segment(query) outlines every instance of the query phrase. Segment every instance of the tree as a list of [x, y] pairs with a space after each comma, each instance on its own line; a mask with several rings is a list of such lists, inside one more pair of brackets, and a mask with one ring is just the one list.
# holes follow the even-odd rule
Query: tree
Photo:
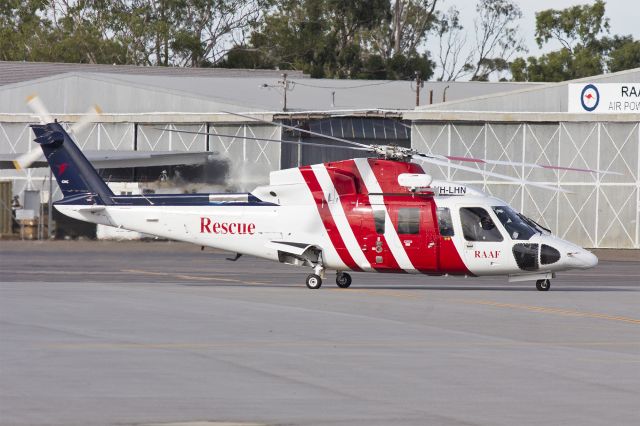
[[37, 59], [43, 46], [47, 46], [49, 39], [49, 23], [42, 18], [47, 2], [43, 0], [7, 0], [0, 3], [0, 59], [7, 61], [32, 61]]
[[373, 52], [387, 60], [398, 54], [409, 56], [414, 55], [425, 42], [428, 34], [437, 22], [437, 5], [439, 0], [391, 0], [385, 18], [378, 27], [374, 28], [370, 35]]
[[111, 4], [113, 38], [129, 49], [128, 55], [131, 61], [151, 65], [164, 65], [201, 67], [214, 65], [221, 61], [229, 50], [244, 41], [250, 28], [258, 22], [262, 15], [262, 11], [271, 4], [271, 0], [115, 0]]
[[509, 66], [508, 62], [515, 53], [524, 50], [523, 42], [519, 35], [519, 27], [514, 22], [522, 17], [522, 13], [518, 5], [511, 0], [480, 0], [476, 7], [478, 15], [474, 22], [476, 37], [476, 49], [471, 80], [486, 81], [492, 73], [506, 70]]
[[601, 64], [599, 58], [591, 54], [590, 50], [583, 48], [577, 48], [573, 53], [566, 48], [548, 53], [537, 58], [532, 56], [525, 60], [524, 58], [518, 58], [510, 64], [513, 81], [554, 82], [575, 79], [598, 74], [602, 72]]
[[612, 39], [606, 38], [604, 41], [604, 47], [607, 53], [606, 64], [609, 72], [616, 72], [634, 68], [640, 67], [640, 41], [634, 41], [632, 36], [614, 36]]
[[0, 57], [6, 60], [27, 60], [201, 67], [214, 65], [223, 59], [228, 50], [244, 42], [251, 27], [256, 24], [273, 0], [22, 0], [9, 0], [0, 3]]
[[42, 60], [81, 63], [123, 63], [125, 59], [126, 47], [109, 36], [110, 30], [109, 2], [104, 0], [89, 1], [83, 0], [72, 2], [62, 0], [58, 1], [51, 1], [46, 11], [46, 16], [51, 22], [50, 42]]
[[591, 5], [579, 5], [560, 10], [549, 9], [536, 13], [536, 41], [539, 47], [553, 39], [558, 41], [565, 48], [571, 52], [578, 46], [585, 48], [593, 48], [599, 41], [598, 37], [609, 31], [609, 20], [605, 16], [605, 1], [597, 0]]
[[[221, 66], [234, 66], [239, 63], [252, 63], [259, 69], [267, 64], [277, 66], [281, 69], [293, 69], [302, 70], [314, 77], [345, 78], [410, 78], [417, 69], [425, 79], [432, 75], [433, 64], [425, 53], [420, 53], [415, 49], [399, 53], [389, 53], [379, 43], [381, 31], [389, 26], [390, 18], [390, 4], [388, 0], [361, 0], [346, 2], [339, 0], [280, 0], [277, 6], [251, 34], [249, 46], [237, 46]], [[405, 23], [405, 33], [411, 25]]]
[[462, 55], [467, 41], [467, 37], [463, 27], [460, 23], [459, 10], [452, 6], [448, 11], [441, 16], [436, 29], [439, 42], [439, 49], [437, 58], [440, 71], [440, 75], [437, 81], [454, 81], [470, 73], [473, 69], [472, 61], [474, 57], [470, 51], [463, 59]]
[[605, 2], [598, 0], [594, 4], [577, 6], [561, 10], [548, 9], [536, 14], [536, 41], [540, 47], [553, 40], [559, 42], [562, 47], [558, 50], [544, 54], [539, 57], [518, 58], [509, 65], [514, 81], [563, 81], [596, 75], [608, 71], [618, 71], [640, 66], [640, 43], [634, 41], [631, 36], [620, 36], [608, 37], [609, 21], [605, 14]]

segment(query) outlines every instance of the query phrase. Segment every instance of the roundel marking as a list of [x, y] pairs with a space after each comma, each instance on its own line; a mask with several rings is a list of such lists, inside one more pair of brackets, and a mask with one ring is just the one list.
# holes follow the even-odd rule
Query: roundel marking
[[584, 109], [589, 112], [594, 111], [597, 107], [599, 103], [600, 99], [600, 95], [598, 90], [596, 86], [592, 84], [587, 84], [583, 89], [581, 93], [581, 104]]

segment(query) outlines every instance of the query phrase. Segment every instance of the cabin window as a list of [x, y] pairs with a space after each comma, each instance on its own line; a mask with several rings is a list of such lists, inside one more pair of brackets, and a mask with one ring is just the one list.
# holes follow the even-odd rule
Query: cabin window
[[398, 211], [398, 221], [397, 230], [399, 234], [419, 234], [420, 208], [399, 208]]
[[528, 240], [537, 233], [536, 229], [526, 223], [522, 216], [509, 207], [507, 206], [496, 206], [491, 207], [509, 235], [514, 240]]
[[454, 232], [450, 209], [446, 207], [438, 207], [436, 211], [438, 222], [440, 232], [441, 236], [454, 236]]
[[485, 209], [478, 207], [465, 207], [460, 209], [460, 216], [464, 238], [468, 241], [502, 241], [503, 237], [488, 213]]
[[374, 216], [375, 228], [377, 234], [384, 234], [385, 232], [385, 210], [379, 209], [381, 210], [374, 210], [373, 212]]

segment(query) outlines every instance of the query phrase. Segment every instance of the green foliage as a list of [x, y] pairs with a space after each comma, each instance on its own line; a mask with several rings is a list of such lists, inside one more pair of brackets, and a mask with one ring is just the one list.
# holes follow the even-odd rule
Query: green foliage
[[605, 16], [605, 2], [602, 0], [596, 0], [592, 5], [579, 5], [560, 10], [549, 9], [536, 13], [536, 41], [540, 47], [552, 39], [559, 41], [565, 48], [572, 50], [577, 43], [583, 47], [590, 47], [598, 43], [598, 37], [609, 30], [609, 20]]
[[9, 0], [0, 3], [0, 58], [7, 60], [49, 61], [179, 66], [212, 66], [221, 60], [237, 38], [242, 39], [251, 26], [257, 23], [263, 11], [269, 7], [271, 0], [71, 0], [62, 2], [53, 0]]
[[49, 43], [49, 33], [48, 22], [42, 20], [41, 15], [45, 8], [47, 2], [43, 0], [6, 0], [0, 3], [0, 59], [4, 60], [33, 61], [41, 57], [43, 47]]
[[488, 81], [490, 74], [503, 71], [508, 69], [508, 59], [517, 52], [525, 50], [523, 43], [519, 36], [519, 28], [514, 22], [522, 18], [522, 13], [518, 5], [513, 0], [479, 0], [476, 9], [479, 18], [475, 21], [476, 37], [476, 52], [475, 63], [466, 65], [473, 68], [472, 81]]
[[611, 72], [615, 72], [640, 67], [640, 41], [634, 41], [631, 36], [622, 37], [616, 36], [614, 38], [608, 40], [605, 46], [608, 50], [607, 68]]
[[602, 65], [597, 57], [593, 56], [589, 50], [585, 48], [577, 48], [573, 53], [567, 49], [564, 48], [538, 57], [530, 57], [526, 59], [519, 58], [511, 63], [511, 69], [513, 80], [518, 81], [547, 82], [557, 82], [585, 77], [595, 75], [602, 73]]
[[[236, 66], [240, 64], [251, 64], [258, 69], [274, 65], [284, 70], [289, 69], [301, 70], [316, 78], [353, 78], [404, 79], [413, 78], [416, 70], [426, 79], [433, 74], [434, 65], [427, 54], [418, 54], [415, 47], [387, 56], [387, 49], [376, 49], [383, 30], [390, 25], [391, 7], [389, 0], [361, 0], [346, 2], [339, 0], [280, 0], [273, 12], [267, 15], [262, 23], [251, 35], [249, 49], [237, 48], [220, 66]], [[412, 24], [405, 21], [405, 27]]]
[[[522, 15], [515, 0], [477, 0], [475, 31], [463, 30], [456, 9], [442, 14], [437, 8], [443, 0], [63, 0], [5, 0], [0, 2], [0, 60], [125, 64], [204, 67], [271, 68], [302, 70], [313, 77], [377, 79], [413, 79], [416, 70], [424, 81], [433, 76], [435, 64], [425, 47], [427, 38], [434, 33], [440, 40], [440, 51], [436, 57], [442, 70], [439, 80], [454, 80], [468, 75], [472, 80], [484, 80], [509, 70], [516, 81], [557, 81], [640, 67], [640, 43], [629, 36], [608, 36], [609, 24], [603, 0], [559, 10], [550, 9], [536, 13], [536, 41], [540, 46], [553, 41], [559, 42], [563, 48], [537, 57], [521, 57], [511, 61], [512, 55], [523, 49], [516, 22]], [[463, 55], [468, 35], [475, 36], [475, 45], [468, 57]]]
[[609, 38], [605, 35], [609, 30], [608, 18], [605, 17], [605, 1], [598, 0], [591, 5], [574, 6], [563, 10], [545, 10], [536, 14], [536, 41], [540, 47], [552, 40], [558, 41], [563, 47], [558, 50], [537, 57], [517, 58], [510, 65], [513, 81], [545, 81], [556, 82], [596, 75], [608, 71], [613, 72], [631, 68], [640, 67], [640, 44], [630, 36]]

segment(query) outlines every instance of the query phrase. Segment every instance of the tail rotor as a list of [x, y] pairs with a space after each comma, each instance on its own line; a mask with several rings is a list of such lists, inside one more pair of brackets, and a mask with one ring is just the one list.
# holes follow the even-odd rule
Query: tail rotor
[[[54, 122], [54, 119], [40, 98], [35, 94], [28, 97], [26, 103], [33, 113], [38, 119], [41, 124], [46, 124]], [[86, 114], [82, 115], [80, 119], [75, 123], [69, 129], [76, 137], [92, 123], [102, 114], [102, 109], [97, 105], [93, 105]], [[29, 168], [34, 163], [40, 159], [42, 155], [42, 150], [38, 146], [23, 154], [13, 161], [14, 169], [21, 170]]]

